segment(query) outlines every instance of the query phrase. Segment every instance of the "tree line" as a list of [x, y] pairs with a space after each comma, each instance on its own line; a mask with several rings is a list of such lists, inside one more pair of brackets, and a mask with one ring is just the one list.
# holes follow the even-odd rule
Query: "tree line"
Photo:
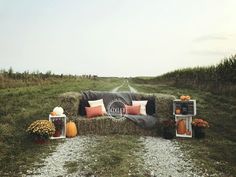
[[40, 85], [44, 84], [61, 82], [67, 80], [79, 79], [80, 78], [85, 79], [83, 78], [90, 79], [95, 79], [99, 76], [90, 74], [86, 75], [74, 75], [68, 74], [70, 75], [60, 74], [55, 74], [50, 71], [45, 72], [45, 73], [37, 71], [29, 72], [30, 71], [18, 72], [14, 72], [14, 71], [11, 66], [8, 70], [4, 69], [1, 69], [0, 72], [0, 89], [3, 88], [9, 88], [25, 86], [34, 85]]

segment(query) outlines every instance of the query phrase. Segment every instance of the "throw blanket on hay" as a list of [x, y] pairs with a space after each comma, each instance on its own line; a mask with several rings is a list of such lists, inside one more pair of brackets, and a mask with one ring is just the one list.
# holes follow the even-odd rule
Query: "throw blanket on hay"
[[157, 118], [149, 115], [125, 115], [125, 117], [129, 119], [134, 122], [134, 123], [140, 127], [145, 129], [149, 129], [154, 128], [157, 122]]

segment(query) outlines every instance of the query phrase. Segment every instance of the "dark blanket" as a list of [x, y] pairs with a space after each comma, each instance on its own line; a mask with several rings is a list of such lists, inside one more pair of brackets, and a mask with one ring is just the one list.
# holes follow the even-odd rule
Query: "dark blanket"
[[146, 129], [150, 129], [155, 128], [155, 127], [157, 123], [157, 118], [149, 115], [125, 115], [126, 118], [132, 121], [137, 125], [142, 128]]
[[129, 92], [120, 92], [114, 93], [110, 92], [90, 91], [84, 91], [86, 92], [82, 92], [82, 99], [80, 100], [79, 111], [79, 115], [84, 116], [86, 115], [85, 108], [85, 107], [89, 107], [88, 101], [90, 100], [94, 100], [103, 99], [104, 104], [106, 109], [107, 109], [110, 103], [115, 100], [119, 100], [123, 102], [124, 104], [128, 105], [132, 105], [132, 100], [148, 100], [148, 102], [146, 108], [147, 116], [143, 115], [126, 115], [125, 117], [129, 119], [135, 123], [139, 126], [143, 128], [153, 128], [157, 121], [157, 119], [151, 115], [155, 114], [155, 98], [151, 96], [146, 96], [145, 98], [137, 94]]

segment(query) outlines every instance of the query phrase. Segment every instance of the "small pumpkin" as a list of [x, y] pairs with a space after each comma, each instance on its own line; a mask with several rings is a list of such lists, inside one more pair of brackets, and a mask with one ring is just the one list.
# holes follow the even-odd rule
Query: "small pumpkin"
[[186, 98], [186, 96], [182, 95], [181, 97], [180, 95], [180, 98], [183, 102]]
[[191, 98], [188, 94], [185, 98], [186, 100], [190, 100]]
[[76, 124], [74, 122], [70, 121], [66, 124], [66, 136], [70, 138], [75, 137], [77, 135], [77, 131]]
[[52, 116], [56, 116], [57, 115], [56, 112], [51, 112], [50, 115]]
[[53, 109], [53, 113], [54, 111], [58, 117], [59, 116], [63, 115], [64, 111], [62, 107], [56, 107]]
[[186, 125], [185, 120], [182, 119], [178, 121], [177, 124], [177, 133], [180, 134], [185, 134], [186, 132]]
[[187, 128], [186, 135], [191, 135], [193, 133], [188, 129]]
[[180, 108], [176, 108], [175, 112], [176, 114], [180, 114], [181, 113], [181, 109]]

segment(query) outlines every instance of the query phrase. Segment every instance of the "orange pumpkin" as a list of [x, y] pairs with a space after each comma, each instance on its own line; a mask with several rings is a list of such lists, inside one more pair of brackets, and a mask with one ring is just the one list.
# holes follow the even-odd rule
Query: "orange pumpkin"
[[50, 112], [51, 116], [56, 116], [57, 115], [56, 112], [51, 112], [51, 114]]
[[180, 134], [185, 134], [186, 132], [186, 124], [184, 120], [182, 119], [178, 121], [177, 126], [177, 133]]
[[183, 102], [186, 98], [186, 96], [182, 95], [181, 97], [180, 95], [180, 98]]
[[77, 130], [76, 126], [74, 122], [71, 121], [67, 123], [66, 126], [66, 136], [70, 138], [75, 137], [77, 134]]
[[180, 114], [181, 112], [182, 111], [178, 108], [176, 108], [175, 112], [176, 114]]
[[191, 98], [188, 94], [185, 98], [186, 100], [190, 100]]
[[188, 130], [187, 128], [186, 135], [191, 135], [192, 134], [190, 130], [189, 132], [189, 128]]

